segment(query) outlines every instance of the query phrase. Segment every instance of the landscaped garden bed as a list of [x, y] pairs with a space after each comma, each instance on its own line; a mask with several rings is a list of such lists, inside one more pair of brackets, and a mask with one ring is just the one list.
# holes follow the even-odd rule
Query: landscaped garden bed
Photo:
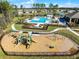
[[36, 29], [43, 30], [47, 30], [48, 26], [49, 25], [45, 25], [41, 24], [39, 26], [35, 26], [38, 24], [25, 24], [21, 27], [24, 29], [28, 29], [26, 28], [31, 29]]
[[[51, 31], [57, 28], [62, 28], [62, 26], [52, 26], [54, 25], [50, 26], [46, 25], [42, 28], [41, 29], [39, 28], [28, 28], [29, 26], [27, 25], [33, 25], [28, 23], [27, 23], [25, 24], [15, 24], [15, 28], [18, 30], [31, 31], [41, 31], [45, 32], [43, 31], [47, 32]], [[25, 28], [22, 27], [25, 25]], [[28, 26], [28, 27], [27, 28], [27, 26]]]

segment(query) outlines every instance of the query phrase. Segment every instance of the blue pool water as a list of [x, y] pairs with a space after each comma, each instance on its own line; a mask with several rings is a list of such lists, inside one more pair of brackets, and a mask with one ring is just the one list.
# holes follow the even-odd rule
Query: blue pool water
[[44, 23], [49, 19], [42, 17], [38, 17], [38, 19], [37, 20], [33, 19], [30, 21], [33, 23]]

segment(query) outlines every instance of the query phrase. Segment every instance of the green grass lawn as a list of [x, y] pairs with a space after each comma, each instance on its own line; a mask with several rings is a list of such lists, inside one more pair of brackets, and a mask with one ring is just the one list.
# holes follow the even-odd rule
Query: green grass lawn
[[22, 18], [24, 17], [14, 17], [13, 20], [14, 22], [20, 20], [24, 19]]
[[15, 24], [15, 28], [18, 30], [24, 30], [22, 28], [23, 24]]
[[0, 12], [0, 17], [2, 17], [2, 14]]
[[61, 30], [63, 31], [58, 31], [58, 33], [67, 37], [70, 38], [78, 44], [79, 44], [79, 36], [77, 36], [71, 32], [67, 30]]
[[45, 31], [46, 32], [51, 31], [57, 28], [59, 27], [57, 26], [48, 26], [48, 29], [47, 30], [43, 30], [35, 29], [27, 29], [29, 28], [24, 29], [22, 28], [23, 24], [15, 24], [15, 28], [18, 30], [22, 30], [31, 31]]
[[0, 57], [2, 57], [6, 56], [1, 49], [0, 47]]
[[47, 30], [47, 31], [51, 31], [59, 27], [60, 26], [49, 26]]

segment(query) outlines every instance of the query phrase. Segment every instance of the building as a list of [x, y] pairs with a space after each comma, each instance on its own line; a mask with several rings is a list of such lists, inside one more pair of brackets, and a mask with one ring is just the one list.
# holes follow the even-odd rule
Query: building
[[74, 26], [79, 24], [79, 12], [73, 12], [75, 13], [70, 13], [65, 16], [69, 18], [68, 22], [69, 24]]

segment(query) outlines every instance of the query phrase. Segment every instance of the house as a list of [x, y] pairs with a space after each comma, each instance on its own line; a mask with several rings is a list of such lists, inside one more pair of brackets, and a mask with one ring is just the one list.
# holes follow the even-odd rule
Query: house
[[79, 12], [73, 12], [75, 13], [70, 13], [65, 16], [71, 19], [68, 20], [68, 21], [70, 25], [74, 25], [74, 26], [79, 24]]

